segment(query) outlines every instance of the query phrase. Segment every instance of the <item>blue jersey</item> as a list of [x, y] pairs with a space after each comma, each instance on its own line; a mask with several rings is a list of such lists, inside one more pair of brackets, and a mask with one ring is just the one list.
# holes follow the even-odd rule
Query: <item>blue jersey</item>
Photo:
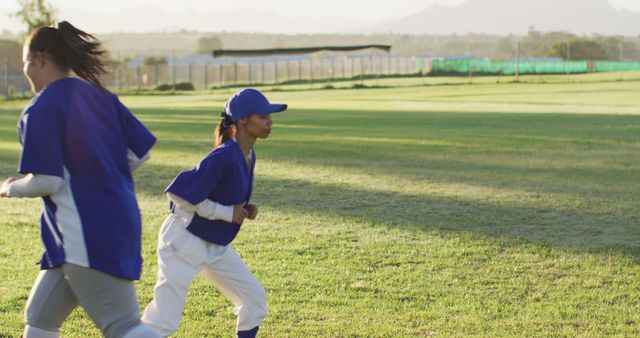
[[[212, 151], [207, 155], [192, 169], [180, 173], [165, 190], [195, 205], [207, 199], [225, 205], [233, 205], [249, 202], [251, 196], [253, 183], [253, 172], [255, 165], [255, 153], [251, 152], [252, 156], [251, 167], [248, 166], [243, 153], [238, 144], [233, 140], [229, 140]], [[208, 220], [195, 214], [187, 229], [193, 234], [209, 242], [221, 245], [227, 245], [234, 239], [240, 229], [240, 225], [220, 220]], [[170, 208], [176, 207], [171, 203]]]
[[140, 159], [151, 149], [156, 139], [114, 95], [77, 78], [65, 78], [49, 84], [39, 95], [34, 98], [23, 112], [18, 125], [19, 135], [23, 150], [19, 166], [19, 173], [45, 174], [61, 177], [64, 181], [62, 188], [53, 195], [43, 197], [44, 209], [41, 219], [41, 235], [45, 248], [41, 263], [43, 269], [55, 267], [67, 262], [95, 269], [124, 279], [139, 279], [141, 271], [141, 219], [127, 156], [130, 151]]

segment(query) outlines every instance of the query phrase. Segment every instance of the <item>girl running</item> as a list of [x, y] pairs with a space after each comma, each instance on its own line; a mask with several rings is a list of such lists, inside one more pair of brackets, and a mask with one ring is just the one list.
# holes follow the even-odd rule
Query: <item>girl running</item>
[[166, 189], [170, 204], [170, 211], [161, 228], [158, 241], [158, 272], [153, 301], [146, 307], [142, 320], [164, 337], [175, 332], [178, 328], [189, 286], [193, 279], [200, 273], [235, 304], [234, 313], [238, 316], [236, 328], [238, 337], [254, 337], [266, 314], [266, 292], [230, 244], [238, 233], [245, 218], [255, 219], [259, 207], [249, 203], [253, 184], [253, 173], [256, 159], [253, 147], [257, 139], [269, 137], [272, 126], [271, 114], [283, 111], [288, 107], [284, 104], [272, 104], [256, 89], [244, 89], [233, 95], [227, 102], [220, 122], [216, 127], [214, 149], [201, 160], [194, 168], [180, 173]]
[[74, 308], [81, 306], [105, 337], [158, 337], [155, 332], [141, 323], [133, 280], [139, 279], [141, 271], [141, 219], [135, 195], [131, 172], [149, 157], [149, 152], [156, 139], [116, 97], [105, 89], [99, 77], [107, 71], [101, 58], [104, 53], [99, 42], [91, 35], [64, 21], [53, 27], [41, 27], [32, 32], [25, 43], [23, 51], [24, 71], [36, 95], [21, 115], [18, 126], [19, 137], [23, 147], [18, 171], [26, 176], [6, 179], [0, 188], [0, 197], [42, 197], [44, 205], [41, 221], [41, 236], [45, 249], [41, 262], [41, 270], [30, 293], [26, 306], [24, 338], [59, 338], [59, 328]]

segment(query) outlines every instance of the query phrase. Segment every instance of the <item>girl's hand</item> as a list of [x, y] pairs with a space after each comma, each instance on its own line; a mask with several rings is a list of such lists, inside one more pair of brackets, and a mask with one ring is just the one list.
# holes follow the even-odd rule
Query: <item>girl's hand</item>
[[13, 177], [9, 177], [3, 182], [0, 188], [0, 197], [12, 197], [10, 196], [9, 195], [9, 190], [11, 182], [12, 182], [18, 179], [18, 178]]
[[244, 203], [242, 203], [234, 205], [234, 209], [233, 214], [232, 223], [241, 225], [246, 217], [250, 214], [249, 213], [246, 209], [245, 210]]
[[247, 204], [245, 207], [248, 213], [248, 216], [247, 216], [250, 220], [254, 220], [256, 217], [258, 213], [258, 206], [254, 204]]

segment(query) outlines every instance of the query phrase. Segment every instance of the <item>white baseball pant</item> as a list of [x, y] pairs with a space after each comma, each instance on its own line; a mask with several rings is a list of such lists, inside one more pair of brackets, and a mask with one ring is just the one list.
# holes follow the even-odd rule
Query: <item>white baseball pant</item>
[[185, 229], [191, 219], [170, 214], [165, 220], [160, 231], [158, 241], [158, 267], [157, 280], [154, 291], [154, 298], [144, 311], [142, 321], [163, 336], [171, 335], [178, 329], [189, 287], [193, 279], [200, 273], [235, 304], [234, 313], [238, 317], [236, 327], [238, 331], [250, 330], [261, 324], [266, 315], [266, 291], [241, 259], [238, 253], [229, 246], [221, 246], [205, 241]]

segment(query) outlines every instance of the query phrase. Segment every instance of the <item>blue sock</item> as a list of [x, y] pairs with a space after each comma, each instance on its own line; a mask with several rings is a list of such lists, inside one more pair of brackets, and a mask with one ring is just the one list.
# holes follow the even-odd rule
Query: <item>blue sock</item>
[[237, 333], [237, 337], [240, 338], [255, 338], [257, 333], [259, 329], [259, 326], [257, 326], [250, 330], [238, 331]]

